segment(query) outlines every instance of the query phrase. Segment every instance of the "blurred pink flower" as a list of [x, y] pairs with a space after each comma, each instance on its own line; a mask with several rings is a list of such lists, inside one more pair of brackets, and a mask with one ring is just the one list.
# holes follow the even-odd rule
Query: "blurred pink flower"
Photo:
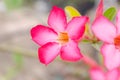
[[54, 5], [53, 9], [52, 9], [48, 19], [48, 24], [49, 26], [47, 27], [42, 25], [38, 25], [33, 28], [32, 27], [31, 33], [32, 39], [41, 46], [38, 51], [38, 54], [40, 62], [47, 65], [48, 64], [51, 62], [60, 54], [60, 56], [63, 60], [70, 61], [74, 61], [72, 62], [80, 60], [82, 57], [80, 50], [78, 47], [78, 42], [76, 41], [80, 40], [80, 39], [84, 33], [85, 29], [85, 25], [88, 20], [88, 17], [84, 16], [78, 17], [74, 17], [71, 21], [67, 23], [66, 16], [63, 10], [62, 9], [55, 6]]
[[114, 69], [110, 71], [104, 72], [102, 69], [98, 68], [92, 68], [90, 71], [90, 76], [92, 80], [119, 80], [119, 73], [118, 69]]
[[95, 35], [101, 40], [105, 43], [104, 44], [101, 49], [101, 51], [105, 61], [104, 62], [106, 67], [110, 70], [116, 68], [120, 66], [120, 11], [118, 11], [116, 20], [117, 22], [117, 24], [116, 25], [112, 24], [109, 20], [102, 16], [99, 16], [94, 22], [92, 26], [92, 30]]

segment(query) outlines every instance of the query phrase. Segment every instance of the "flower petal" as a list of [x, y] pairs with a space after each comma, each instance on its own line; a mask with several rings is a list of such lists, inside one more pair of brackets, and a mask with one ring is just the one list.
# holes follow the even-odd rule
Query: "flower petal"
[[101, 40], [107, 43], [113, 43], [114, 42], [114, 38], [116, 35], [116, 29], [114, 25], [104, 17], [102, 16], [101, 16], [97, 18], [94, 22], [92, 26], [92, 30], [95, 35]]
[[116, 21], [117, 27], [117, 34], [120, 34], [120, 9], [117, 14], [116, 20], [117, 22]]
[[96, 11], [96, 18], [102, 15], [103, 13], [103, 0], [100, 0], [99, 4]]
[[90, 72], [91, 80], [106, 80], [105, 77], [105, 75], [103, 71], [102, 70], [97, 68], [94, 68], [90, 70]]
[[104, 44], [101, 49], [103, 57], [104, 57], [105, 65], [109, 70], [111, 70], [120, 66], [120, 51], [117, 49], [116, 49], [114, 45], [110, 44]]
[[71, 40], [71, 41], [66, 44], [67, 45], [62, 46], [61, 51], [61, 57], [63, 60], [70, 61], [74, 62], [80, 60], [82, 57], [81, 53], [77, 45], [77, 43], [75, 43], [75, 42]]
[[62, 9], [55, 6], [54, 5], [53, 9], [52, 9], [48, 19], [48, 23], [52, 29], [53, 28], [56, 32], [63, 32], [64, 31], [67, 24], [66, 16], [65, 13]]
[[107, 80], [119, 80], [119, 71], [116, 69], [113, 70], [108, 72], [107, 75]]
[[53, 61], [56, 57], [56, 55], [57, 57], [59, 53], [61, 48], [59, 44], [54, 42], [50, 43], [52, 42], [48, 43], [39, 48], [38, 53], [39, 58], [40, 62], [47, 65], [48, 64]]
[[35, 27], [31, 29], [31, 35], [33, 40], [37, 43], [42, 46], [43, 45], [47, 43], [48, 42], [55, 42], [55, 41], [57, 38], [57, 33], [51, 29], [42, 25], [39, 25], [35, 26]]
[[75, 17], [68, 23], [66, 31], [67, 31], [71, 39], [76, 40], [80, 39], [83, 35], [85, 31], [85, 24], [87, 23], [88, 19], [88, 17], [84, 16], [80, 16], [82, 17]]

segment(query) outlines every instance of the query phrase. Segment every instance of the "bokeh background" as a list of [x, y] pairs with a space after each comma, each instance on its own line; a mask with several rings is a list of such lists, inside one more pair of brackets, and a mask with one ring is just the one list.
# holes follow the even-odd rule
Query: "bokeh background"
[[[42, 24], [47, 25], [47, 20], [49, 13], [49, 12], [53, 5], [56, 5], [62, 8], [63, 8], [68, 5], [74, 6], [74, 7], [80, 11], [82, 15], [86, 15], [90, 16], [92, 22], [95, 16], [95, 11], [99, 2], [99, 0], [0, 0], [0, 80], [90, 80], [88, 68], [85, 64], [81, 61], [74, 63], [67, 62], [63, 61], [58, 57], [51, 63], [47, 66], [44, 65], [39, 62], [37, 55], [37, 50], [39, 46], [32, 41], [31, 38], [30, 33], [30, 29], [34, 26], [38, 24]], [[83, 53], [84, 53], [92, 57], [97, 61], [99, 62], [97, 59], [97, 52], [90, 44], [82, 43], [81, 43], [80, 47]], [[105, 9], [110, 8], [108, 7], [113, 6], [120, 10], [120, 6], [119, 4], [120, 0], [104, 0], [104, 5]]]

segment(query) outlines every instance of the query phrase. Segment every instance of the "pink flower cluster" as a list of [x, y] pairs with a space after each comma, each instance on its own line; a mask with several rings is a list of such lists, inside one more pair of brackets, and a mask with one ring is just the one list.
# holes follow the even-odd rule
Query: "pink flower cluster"
[[[48, 18], [48, 26], [45, 26], [40, 24], [32, 28], [31, 31], [32, 40], [36, 42], [37, 44], [41, 46], [38, 50], [38, 56], [41, 63], [46, 64], [46, 65], [50, 63], [59, 55], [60, 55], [61, 59], [66, 60], [64, 61], [69, 61], [73, 62], [78, 61], [83, 58], [85, 58], [81, 52], [78, 46], [79, 41], [82, 39], [85, 31], [85, 26], [88, 22], [89, 20], [90, 19], [86, 16], [73, 17], [70, 21], [67, 21], [66, 15], [64, 11], [64, 10], [55, 6], [52, 9]], [[97, 9], [96, 13], [96, 17], [91, 26], [91, 29], [96, 38], [103, 42], [103, 44], [100, 50], [104, 59], [104, 65], [107, 70], [105, 70], [99, 66], [95, 66], [96, 64], [90, 69], [90, 75], [92, 79], [93, 80], [119, 80], [119, 72], [120, 72], [118, 68], [120, 67], [120, 9], [118, 12], [116, 16], [116, 25], [115, 25], [103, 15], [103, 0], [101, 0]], [[89, 65], [90, 63], [90, 61], [88, 61]], [[85, 60], [87, 61], [87, 59], [82, 59]]]

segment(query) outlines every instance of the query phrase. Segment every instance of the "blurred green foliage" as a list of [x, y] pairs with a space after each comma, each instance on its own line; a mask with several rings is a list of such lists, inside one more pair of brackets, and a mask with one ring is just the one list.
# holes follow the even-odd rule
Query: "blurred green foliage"
[[19, 8], [23, 5], [23, 1], [25, 0], [4, 0], [4, 2], [8, 10], [17, 9], [15, 8]]
[[15, 65], [10, 67], [7, 72], [2, 78], [0, 76], [0, 80], [2, 79], [3, 80], [12, 80], [19, 72], [21, 70], [23, 66], [23, 57], [20, 52], [16, 51], [14, 52], [13, 53], [12, 58], [14, 62]]
[[17, 68], [18, 66], [18, 68], [22, 67], [23, 63], [23, 56], [19, 53], [18, 52], [13, 55], [13, 59], [16, 65]]

